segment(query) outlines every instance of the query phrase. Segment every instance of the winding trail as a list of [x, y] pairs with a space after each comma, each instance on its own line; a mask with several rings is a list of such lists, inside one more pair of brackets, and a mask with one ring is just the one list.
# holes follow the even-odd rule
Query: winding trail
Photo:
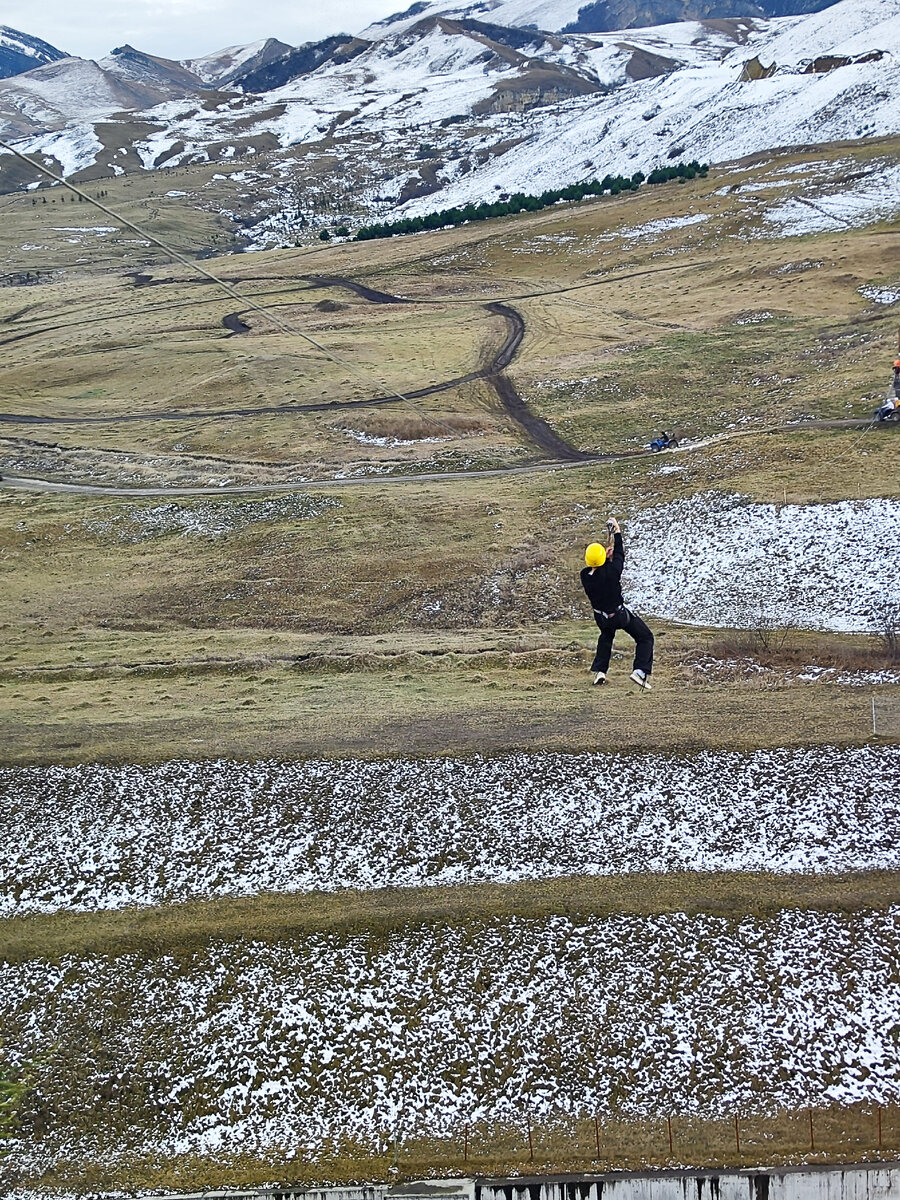
[[[506, 415], [520, 426], [530, 439], [550, 456], [549, 460], [528, 464], [469, 471], [380, 474], [289, 482], [215, 486], [123, 487], [59, 482], [11, 474], [0, 477], [0, 487], [39, 492], [130, 497], [271, 493], [314, 488], [334, 488], [360, 485], [457, 481], [533, 473], [654, 456], [651, 450], [628, 450], [589, 455], [564, 441], [545, 420], [533, 414], [505, 372], [518, 352], [527, 329], [523, 315], [505, 300], [481, 304], [487, 314], [503, 318], [507, 326], [503, 343], [482, 368], [442, 382], [403, 393], [410, 400], [445, 392], [471, 382], [482, 381], [492, 386]], [[354, 400], [317, 402], [310, 404], [285, 404], [213, 410], [172, 410], [108, 416], [59, 417], [0, 413], [0, 424], [49, 425], [102, 425], [167, 420], [230, 419], [260, 415], [293, 415], [311, 412], [346, 410], [399, 403], [395, 393]], [[834, 419], [728, 431], [678, 447], [666, 453], [682, 453], [740, 437], [808, 428], [866, 428], [873, 423], [867, 419]], [[401, 298], [341, 276], [303, 276], [310, 288], [343, 288], [374, 304], [434, 304], [442, 301]], [[230, 313], [221, 321], [232, 337], [252, 332], [240, 312]]]
[[[523, 316], [510, 305], [502, 302], [491, 302], [483, 305], [486, 312], [505, 320], [508, 330], [502, 344], [483, 368], [443, 382], [404, 392], [408, 399], [418, 399], [444, 392], [475, 381], [485, 381], [494, 389], [503, 410], [541, 450], [560, 461], [582, 461], [591, 457], [563, 440], [546, 421], [532, 413], [510, 379], [503, 373], [513, 360], [521, 345], [526, 328]], [[47, 416], [1, 413], [0, 424], [34, 425], [112, 425], [161, 421], [225, 419], [263, 415], [293, 415], [312, 412], [348, 410], [397, 403], [397, 394], [386, 394], [355, 400], [318, 402], [310, 404], [290, 403], [230, 409], [141, 411], [118, 415], [90, 416]], [[334, 276], [305, 276], [311, 288], [341, 288], [350, 291], [371, 303], [380, 305], [413, 304], [418, 302], [374, 289], [350, 279]], [[240, 311], [223, 317], [222, 324], [234, 337], [251, 332]]]
[[342, 276], [308, 275], [301, 277], [314, 288], [337, 288], [351, 291], [359, 297], [375, 304], [383, 304], [400, 305], [420, 302], [371, 288], [366, 285]]

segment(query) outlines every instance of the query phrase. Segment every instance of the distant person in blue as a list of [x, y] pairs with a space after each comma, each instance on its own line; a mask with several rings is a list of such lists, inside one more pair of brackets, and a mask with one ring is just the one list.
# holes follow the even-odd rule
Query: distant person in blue
[[625, 561], [624, 545], [619, 525], [614, 518], [608, 524], [613, 537], [612, 556], [608, 556], [608, 548], [599, 543], [593, 543], [586, 548], [585, 565], [580, 574], [581, 582], [590, 602], [600, 634], [591, 670], [594, 675], [593, 683], [597, 685], [606, 683], [614, 638], [617, 630], [624, 630], [635, 642], [635, 655], [630, 679], [646, 691], [651, 689], [650, 677], [652, 672], [654, 641], [653, 634], [643, 620], [625, 606], [621, 585], [621, 578]]

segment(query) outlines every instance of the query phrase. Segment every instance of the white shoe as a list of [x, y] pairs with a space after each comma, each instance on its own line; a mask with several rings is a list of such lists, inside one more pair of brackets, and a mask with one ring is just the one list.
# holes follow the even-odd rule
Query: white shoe
[[652, 690], [650, 681], [645, 672], [639, 669], [635, 669], [630, 675], [630, 679], [646, 691]]
[[601, 685], [607, 683], [607, 677], [605, 672], [600, 671], [595, 674], [593, 681], [593, 685]]

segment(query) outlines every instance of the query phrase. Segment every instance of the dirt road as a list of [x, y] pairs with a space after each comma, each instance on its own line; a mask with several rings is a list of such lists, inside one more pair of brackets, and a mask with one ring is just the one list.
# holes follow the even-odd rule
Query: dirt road
[[[507, 326], [506, 337], [482, 369], [435, 384], [405, 392], [405, 399], [414, 400], [451, 390], [465, 384], [481, 380], [486, 382], [493, 388], [506, 415], [522, 428], [531, 441], [555, 461], [582, 461], [590, 457], [564, 441], [545, 421], [533, 414], [511, 380], [503, 373], [515, 358], [527, 330], [521, 314], [508, 303], [492, 302], [483, 306], [488, 314], [503, 318]], [[306, 412], [337, 411], [397, 403], [396, 393], [355, 400], [335, 400], [302, 405], [293, 403], [212, 410], [170, 410], [98, 416], [50, 416], [0, 413], [0, 423], [26, 425], [111, 425], [155, 421], [229, 419], [254, 416], [293, 415]], [[306, 280], [313, 287], [346, 289], [373, 304], [412, 304], [417, 302], [377, 290], [343, 277], [315, 276]], [[223, 317], [223, 326], [236, 336], [252, 332], [240, 311]]]

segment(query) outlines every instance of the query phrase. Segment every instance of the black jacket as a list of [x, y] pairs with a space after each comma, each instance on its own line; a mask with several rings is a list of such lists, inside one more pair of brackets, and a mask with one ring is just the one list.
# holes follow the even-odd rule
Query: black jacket
[[607, 560], [603, 566], [592, 569], [586, 566], [582, 569], [580, 576], [583, 587], [595, 612], [604, 613], [614, 613], [623, 603], [621, 580], [625, 559], [624, 546], [621, 533], [615, 533], [614, 538], [614, 548], [612, 558]]

